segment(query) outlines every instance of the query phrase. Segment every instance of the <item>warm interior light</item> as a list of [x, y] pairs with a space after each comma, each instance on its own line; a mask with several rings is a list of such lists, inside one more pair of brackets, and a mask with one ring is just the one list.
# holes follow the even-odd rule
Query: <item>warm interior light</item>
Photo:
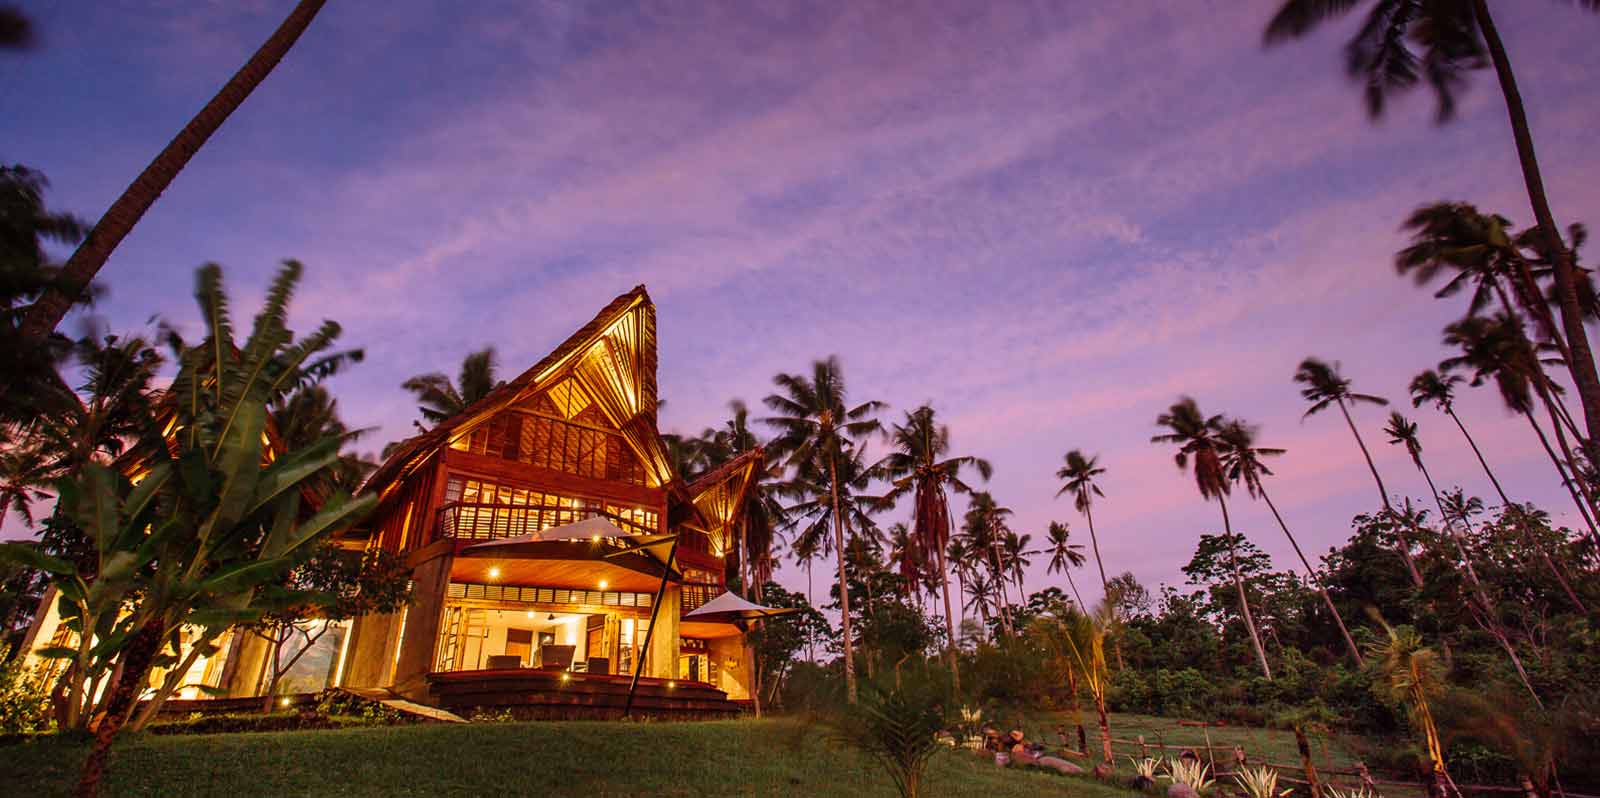
[[596, 534], [591, 537], [591, 541], [598, 543], [601, 539], [600, 535]]
[[290, 706], [291, 702], [290, 698], [286, 696], [280, 700], [280, 706], [286, 707]]
[[564, 683], [570, 681], [570, 674], [563, 672], [561, 676], [561, 681]]
[[498, 579], [501, 574], [501, 569], [497, 566], [489, 567], [487, 574], [489, 579]]
[[526, 616], [531, 619], [536, 617], [536, 613], [531, 610], [526, 612]]
[[608, 582], [605, 580], [600, 580], [598, 584], [598, 588], [602, 591], [608, 589]]

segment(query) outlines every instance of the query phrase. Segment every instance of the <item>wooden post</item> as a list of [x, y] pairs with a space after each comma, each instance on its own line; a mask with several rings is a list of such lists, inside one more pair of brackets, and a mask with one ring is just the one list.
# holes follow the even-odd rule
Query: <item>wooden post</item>
[[1361, 781], [1362, 789], [1372, 795], [1378, 795], [1377, 785], [1375, 784], [1367, 767], [1363, 761], [1357, 761], [1355, 764], [1356, 771]]
[[1302, 725], [1296, 724], [1294, 728], [1297, 747], [1312, 798], [1322, 798], [1322, 789], [1318, 779], [1309, 742]]
[[[1234, 766], [1236, 771], [1243, 768], [1247, 763], [1247, 758], [1243, 748], [1239, 745], [1233, 746], [1233, 754]], [[1320, 796], [1315, 797], [1320, 798]]]
[[1211, 771], [1213, 777], [1217, 776], [1217, 768], [1211, 740], [1209, 736], [1209, 723], [1203, 723], [1201, 726], [1204, 735], [1207, 753], [1207, 757], [1210, 763]]
[[680, 536], [675, 535], [670, 546], [657, 592], [651, 608], [650, 624], [646, 633], [646, 639], [634, 658], [632, 676], [625, 702], [623, 718], [630, 718], [640, 674], [650, 651], [650, 641], [655, 632], [661, 603], [666, 590]]
[[1148, 748], [1144, 736], [1141, 734], [1137, 736], [1137, 740], [1141, 753], [1141, 758], [1148, 759]]

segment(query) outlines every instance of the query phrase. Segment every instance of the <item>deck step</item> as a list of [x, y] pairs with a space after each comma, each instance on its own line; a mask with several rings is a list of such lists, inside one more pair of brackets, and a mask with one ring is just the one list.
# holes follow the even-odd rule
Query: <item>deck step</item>
[[393, 710], [409, 715], [435, 721], [453, 723], [469, 723], [467, 719], [442, 708], [425, 705], [393, 696], [386, 690], [367, 688], [354, 688], [342, 687], [336, 689], [355, 696], [378, 703]]

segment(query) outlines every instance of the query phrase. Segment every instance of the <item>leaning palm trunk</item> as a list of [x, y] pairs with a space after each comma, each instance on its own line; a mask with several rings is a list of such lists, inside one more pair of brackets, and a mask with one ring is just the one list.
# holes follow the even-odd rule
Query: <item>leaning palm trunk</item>
[[995, 548], [997, 543], [990, 546], [990, 552], [991, 573], [996, 604], [996, 615], [1000, 621], [1002, 631], [1009, 637], [1014, 636], [1014, 630], [1011, 622], [1009, 597], [1005, 588], [1006, 580]]
[[1084, 511], [1090, 534], [1092, 551], [1094, 555], [1104, 591], [1109, 595], [1109, 585], [1098, 546], [1097, 537], [1092, 517], [1092, 508], [1085, 504]]
[[842, 515], [838, 492], [837, 467], [831, 451], [828, 455], [828, 466], [830, 474], [830, 487], [836, 544], [835, 548], [838, 572], [843, 640], [843, 664], [846, 680], [848, 704], [855, 704], [857, 700], [857, 691], [849, 596], [844, 548], [845, 544]]
[[[1464, 514], [1453, 520], [1445, 508], [1428, 471], [1418, 458], [1417, 465], [1429, 487], [1440, 513], [1446, 533], [1455, 545], [1475, 601], [1469, 600], [1468, 605], [1479, 625], [1494, 638], [1508, 658], [1521, 681], [1530, 694], [1535, 705], [1542, 710], [1544, 705], [1533, 687], [1518, 653], [1506, 634], [1493, 602], [1478, 578], [1474, 564], [1465, 547], [1463, 535], [1470, 530], [1470, 523]], [[1566, 588], [1565, 581], [1558, 572], [1557, 577]], [[1576, 600], [1568, 588], [1569, 598]]]
[[1566, 488], [1578, 511], [1592, 531], [1595, 526], [1595, 522], [1557, 453], [1551, 445], [1544, 431], [1530, 411], [1524, 411], [1524, 415], [1528, 420], [1540, 442], [1558, 473], [1562, 483]]
[[1453, 792], [1459, 797], [1459, 792], [1453, 789], [1454, 785], [1447, 772], [1442, 745], [1427, 699], [1420, 688], [1414, 688], [1412, 697], [1414, 713], [1423, 731], [1430, 768], [1430, 778], [1429, 791], [1430, 795], [1447, 795]]
[[958, 697], [961, 693], [959, 666], [956, 637], [956, 623], [951, 601], [949, 578], [944, 548], [939, 546], [936, 554], [943, 597], [948, 640], [948, 658], [951, 671], [953, 691]]
[[1298, 544], [1297, 540], [1290, 531], [1281, 515], [1262, 486], [1258, 491], [1290, 543], [1327, 606], [1351, 655], [1358, 667], [1363, 666], [1363, 660], [1358, 647], [1349, 632], [1320, 575], [1311, 565]]
[[1457, 425], [1478, 460], [1486, 475], [1502, 501], [1502, 506], [1509, 506], [1511, 502], [1483, 455], [1473, 438], [1452, 408], [1446, 405], [1445, 412]]
[[128, 712], [134, 705], [148, 675], [151, 663], [161, 646], [164, 624], [158, 619], [153, 619], [140, 628], [129, 641], [122, 655], [123, 667], [118, 679], [111, 686], [105, 710], [94, 731], [94, 740], [89, 755], [85, 761], [75, 793], [78, 798], [94, 798], [98, 793], [99, 785], [103, 776], [111, 744], [124, 723]]
[[1071, 575], [1070, 570], [1071, 567], [1069, 563], [1067, 568], [1062, 569], [1066, 577], [1075, 599], [1078, 603], [1080, 610], [1087, 611], [1087, 606], [1084, 602], [1074, 580]]
[[1504, 46], [1485, 0], [1472, 0], [1473, 12], [1488, 49], [1504, 97], [1528, 196], [1540, 231], [1546, 241], [1553, 267], [1556, 297], [1570, 353], [1567, 364], [1583, 406], [1589, 440], [1600, 440], [1600, 379], [1584, 326], [1584, 315], [1578, 298], [1576, 270], [1570, 253], [1565, 246], [1549, 205], [1522, 99]]
[[[1538, 545], [1525, 526], [1519, 522], [1518, 527], [1523, 533], [1524, 540], [1537, 555], [1556, 580], [1570, 602], [1581, 612], [1587, 614], [1588, 610], [1585, 605], [1573, 590], [1564, 571], [1549, 555], [1543, 546]], [[1451, 527], [1449, 515], [1445, 512], [1437, 490], [1428, 472], [1419, 459], [1418, 466], [1432, 492], [1448, 531]], [[1468, 561], [1469, 574], [1472, 567]], [[1476, 584], [1476, 575], [1471, 577]], [[1579, 478], [1580, 487], [1584, 482]], [[1461, 518], [1462, 523], [1467, 519]]]
[[[1591, 522], [1600, 521], [1600, 505], [1597, 501], [1588, 480], [1583, 477], [1583, 471], [1568, 442], [1566, 434], [1553, 406], [1552, 392], [1544, 381], [1542, 371], [1535, 383], [1538, 392], [1543, 400], [1550, 418], [1555, 437], [1572, 479], [1584, 501]], [[1591, 534], [1600, 535], [1600, 529], [1591, 523], [1590, 530]]]
[[1225, 500], [1219, 492], [1217, 496], [1221, 508], [1229, 546], [1229, 560], [1244, 620], [1258, 661], [1267, 680], [1272, 682], [1273, 676], [1251, 612], [1238, 564], [1231, 524]]
[[1399, 552], [1414, 586], [1420, 588], [1423, 584], [1423, 580], [1410, 551], [1410, 541], [1402, 527], [1407, 523], [1394, 510], [1388, 498], [1388, 494], [1373, 460], [1343, 400], [1339, 399], [1338, 406], [1361, 451], [1378, 488], [1382, 505], [1385, 513], [1395, 524], [1396, 534], [1400, 541]]
[[327, 0], [302, 0], [260, 48], [143, 171], [106, 212], [62, 267], [60, 283], [67, 290], [49, 289], [29, 309], [20, 329], [24, 340], [39, 340], [56, 328], [78, 295], [90, 284], [115, 249], [206, 142], [265, 79], [303, 33]]

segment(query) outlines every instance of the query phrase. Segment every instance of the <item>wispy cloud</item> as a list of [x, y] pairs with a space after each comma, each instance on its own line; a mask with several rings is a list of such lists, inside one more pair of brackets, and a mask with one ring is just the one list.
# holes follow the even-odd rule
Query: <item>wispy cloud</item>
[[[242, 296], [257, 295], [278, 258], [301, 257], [310, 270], [295, 322], [337, 317], [370, 358], [336, 384], [349, 420], [393, 439], [410, 432], [411, 404], [397, 387], [410, 374], [452, 369], [466, 351], [492, 342], [510, 371], [534, 361], [614, 294], [645, 282], [660, 306], [665, 424], [689, 431], [716, 422], [728, 397], [759, 401], [775, 372], [801, 370], [813, 357], [841, 353], [857, 395], [890, 400], [898, 411], [931, 399], [953, 425], [957, 446], [996, 463], [995, 492], [1028, 531], [1071, 514], [1052, 477], [1066, 448], [1100, 451], [1110, 470], [1101, 521], [1108, 569], [1173, 582], [1197, 535], [1217, 522], [1164, 450], [1147, 443], [1155, 415], [1181, 393], [1263, 425], [1263, 435], [1286, 448], [1274, 497], [1315, 549], [1337, 542], [1375, 497], [1345, 430], [1318, 417], [1305, 422], [1289, 374], [1308, 353], [1341, 360], [1362, 385], [1400, 401], [1410, 374], [1440, 359], [1436, 330], [1457, 311], [1396, 279], [1388, 265], [1404, 212], [1431, 198], [1466, 198], [1526, 219], [1502, 112], [1485, 83], [1469, 94], [1458, 124], [1434, 128], [1421, 96], [1375, 127], [1339, 71], [1338, 31], [1265, 52], [1258, 39], [1273, 0], [1086, 9], [1048, 4], [894, 3], [485, 3], [458, 10], [396, 4], [381, 14], [332, 3], [290, 57], [191, 165], [112, 261], [110, 315], [120, 324], [139, 324], [153, 312], [188, 319], [192, 266], [220, 260]], [[21, 117], [14, 157], [46, 167], [64, 207], [101, 208], [276, 23], [282, 4], [111, 5], [64, 33], [73, 48], [37, 55], [7, 90], [38, 111]], [[1600, 119], [1588, 76], [1600, 63], [1585, 31], [1554, 10], [1507, 21], [1560, 214], [1575, 221], [1600, 205], [1600, 166], [1586, 135]], [[1462, 408], [1521, 494], [1561, 511], [1564, 499], [1524, 432], [1485, 395], [1469, 395]], [[1438, 480], [1482, 492], [1475, 462], [1437, 418], [1418, 410]], [[1376, 439], [1376, 413], [1361, 419], [1396, 490], [1419, 493], [1408, 459]], [[1241, 500], [1237, 523], [1272, 553], [1287, 553], [1268, 517]]]

